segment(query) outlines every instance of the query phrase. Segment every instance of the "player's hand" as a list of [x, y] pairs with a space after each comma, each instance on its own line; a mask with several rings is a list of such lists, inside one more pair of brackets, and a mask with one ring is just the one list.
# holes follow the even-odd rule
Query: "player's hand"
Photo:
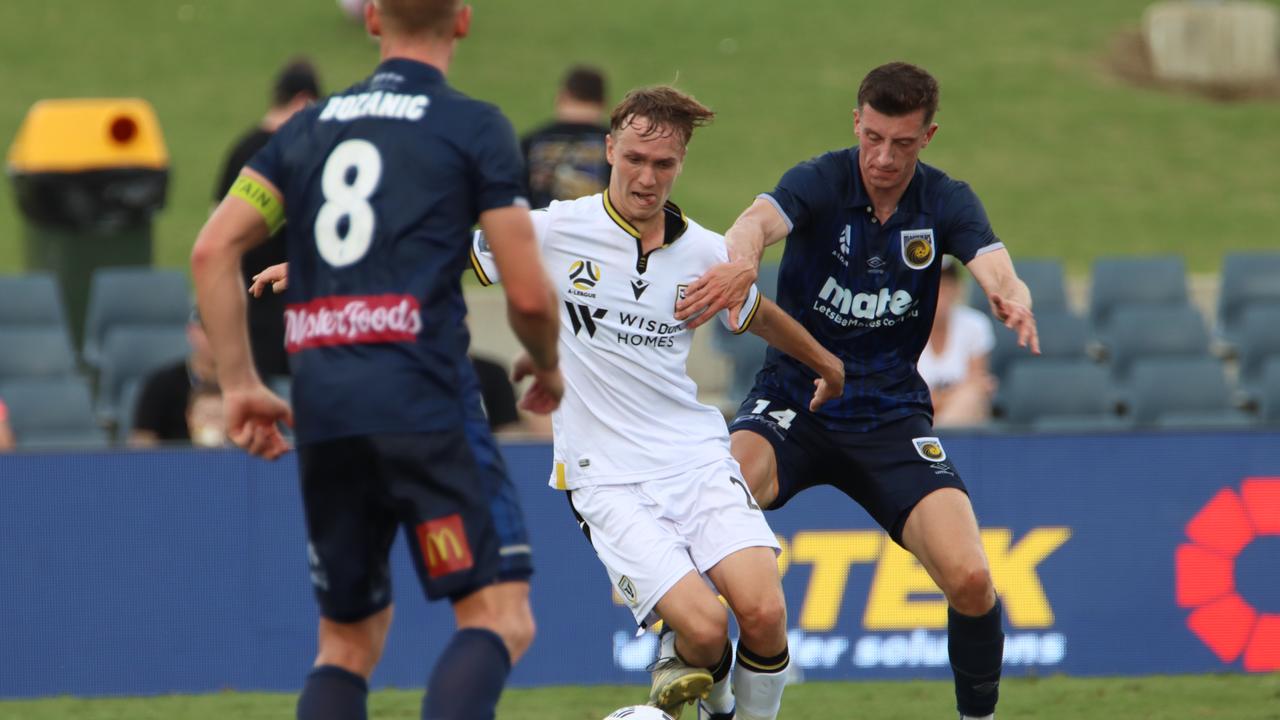
[[746, 260], [716, 264], [686, 288], [684, 299], [677, 301], [675, 318], [685, 321], [686, 326], [691, 329], [698, 327], [726, 308], [732, 308], [729, 319], [730, 328], [735, 332], [739, 330], [738, 317], [747, 299], [751, 285], [755, 282], [758, 272], [754, 264]]
[[1029, 348], [1032, 354], [1040, 355], [1040, 348], [1037, 328], [1034, 316], [1031, 310], [1023, 304], [1004, 298], [998, 294], [991, 294], [989, 298], [995, 317], [1007, 327], [1017, 334], [1019, 347]]
[[512, 376], [513, 382], [519, 382], [528, 376], [533, 376], [533, 381], [517, 405], [519, 409], [539, 414], [549, 414], [558, 408], [564, 392], [564, 382], [558, 367], [548, 370], [537, 369], [529, 354], [523, 354], [514, 362]]
[[269, 460], [275, 460], [291, 448], [284, 438], [277, 423], [282, 422], [292, 428], [293, 418], [291, 408], [280, 398], [263, 385], [259, 383], [244, 389], [224, 391], [223, 398], [229, 438], [237, 445], [253, 455]]
[[824, 370], [821, 377], [814, 380], [815, 390], [814, 394], [809, 405], [809, 410], [814, 413], [824, 404], [843, 395], [845, 379], [845, 369], [841, 360], [828, 352], [829, 356], [824, 364]]
[[249, 292], [255, 297], [260, 297], [269, 285], [275, 294], [283, 293], [287, 286], [287, 263], [279, 263], [268, 267], [254, 276], [252, 284], [249, 288]]

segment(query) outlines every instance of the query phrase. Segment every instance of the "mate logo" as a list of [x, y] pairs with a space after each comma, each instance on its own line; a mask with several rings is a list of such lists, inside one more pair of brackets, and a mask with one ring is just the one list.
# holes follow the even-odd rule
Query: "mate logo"
[[427, 521], [416, 526], [416, 534], [429, 578], [435, 578], [472, 568], [475, 564], [460, 514], [455, 514]]
[[1280, 477], [1245, 479], [1238, 493], [1233, 488], [1223, 488], [1186, 524], [1185, 532], [1190, 541], [1178, 546], [1176, 553], [1176, 600], [1179, 607], [1192, 609], [1187, 619], [1187, 628], [1225, 664], [1242, 660], [1243, 669], [1250, 672], [1272, 672], [1280, 670], [1280, 613], [1262, 611], [1250, 604], [1240, 592], [1238, 569], [1240, 556], [1261, 537], [1280, 536]]
[[597, 265], [591, 261], [577, 260], [570, 265], [569, 275], [572, 286], [576, 289], [585, 292], [593, 290], [601, 278], [601, 272]]
[[923, 229], [921, 230], [904, 230], [901, 234], [901, 249], [904, 262], [912, 269], [919, 270], [926, 268], [933, 263], [935, 255], [933, 229]]

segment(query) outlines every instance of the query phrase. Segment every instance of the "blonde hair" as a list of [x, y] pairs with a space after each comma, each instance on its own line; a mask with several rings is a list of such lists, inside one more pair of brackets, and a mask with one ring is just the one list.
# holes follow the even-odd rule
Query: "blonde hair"
[[464, 0], [371, 0], [380, 14], [383, 21], [393, 32], [406, 35], [430, 35], [438, 37], [447, 37], [451, 34], [454, 20], [464, 4]]
[[660, 85], [634, 89], [627, 94], [611, 113], [610, 126], [613, 133], [634, 123], [636, 118], [645, 118], [649, 123], [648, 128], [637, 128], [644, 137], [655, 133], [678, 133], [683, 143], [688, 144], [695, 128], [707, 125], [714, 119], [715, 113], [691, 96], [667, 85]]

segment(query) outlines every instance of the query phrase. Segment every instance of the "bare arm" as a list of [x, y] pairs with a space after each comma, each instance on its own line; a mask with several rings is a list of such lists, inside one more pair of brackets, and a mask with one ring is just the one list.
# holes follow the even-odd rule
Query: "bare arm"
[[[756, 279], [764, 248], [785, 238], [789, 232], [786, 220], [773, 204], [758, 197], [738, 218], [725, 235], [730, 260], [711, 268], [687, 288], [685, 299], [677, 305], [676, 319], [685, 320], [690, 328], [695, 328], [726, 308], [739, 309], [746, 302], [750, 287]], [[731, 322], [736, 332], [737, 312], [731, 312]]]
[[816, 389], [810, 404], [810, 410], [815, 411], [823, 404], [842, 395], [844, 386], [845, 372], [843, 362], [819, 343], [811, 334], [773, 302], [762, 297], [756, 317], [748, 329], [772, 346], [803, 363], [820, 376], [815, 382]]
[[1032, 302], [1030, 292], [1025, 283], [1018, 278], [1008, 251], [1002, 248], [973, 258], [966, 266], [986, 294], [996, 319], [1017, 333], [1019, 347], [1028, 347], [1033, 354], [1040, 354], [1037, 328], [1032, 310]]
[[514, 332], [538, 370], [552, 370], [558, 366], [557, 348], [559, 328], [559, 314], [555, 292], [542, 264], [539, 248], [527, 210], [513, 206], [485, 211], [480, 217], [480, 227], [490, 247], [507, 299], [508, 318]]
[[[277, 420], [292, 424], [290, 408], [263, 385], [253, 366], [247, 327], [245, 289], [240, 272], [240, 259], [245, 252], [266, 240], [269, 234], [268, 227], [261, 212], [240, 197], [228, 196], [218, 207], [200, 232], [192, 252], [192, 271], [201, 318], [214, 351], [219, 383], [223, 391], [229, 434], [235, 443], [253, 454], [272, 459], [287, 451], [288, 446], [276, 425]], [[261, 175], [246, 169], [245, 173], [279, 200], [279, 191]]]

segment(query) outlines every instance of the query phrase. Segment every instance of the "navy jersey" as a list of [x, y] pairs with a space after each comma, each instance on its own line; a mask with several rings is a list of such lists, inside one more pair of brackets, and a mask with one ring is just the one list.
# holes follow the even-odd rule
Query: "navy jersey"
[[[846, 381], [844, 396], [820, 409], [819, 417], [830, 429], [867, 430], [913, 414], [932, 415], [929, 390], [915, 368], [931, 332], [940, 278], [940, 254], [950, 254], [963, 262], [1003, 246], [996, 237], [979, 200], [967, 184], [952, 179], [936, 168], [920, 163], [894, 214], [883, 226], [878, 222], [858, 169], [858, 147], [827, 153], [790, 169], [772, 192], [761, 195], [780, 211], [788, 223], [789, 235], [779, 270], [776, 298], [779, 306], [845, 363]], [[755, 387], [802, 407], [808, 405], [816, 375], [800, 362], [770, 347]]]
[[468, 262], [471, 230], [482, 211], [523, 204], [523, 168], [512, 127], [496, 107], [469, 98], [448, 86], [438, 68], [401, 58], [383, 62], [369, 79], [295, 115], [248, 165], [279, 187], [286, 207], [288, 271], [286, 342], [294, 378], [293, 396], [299, 443], [374, 433], [430, 432], [455, 427], [481, 414], [477, 379], [467, 356], [469, 341], [460, 281]]

